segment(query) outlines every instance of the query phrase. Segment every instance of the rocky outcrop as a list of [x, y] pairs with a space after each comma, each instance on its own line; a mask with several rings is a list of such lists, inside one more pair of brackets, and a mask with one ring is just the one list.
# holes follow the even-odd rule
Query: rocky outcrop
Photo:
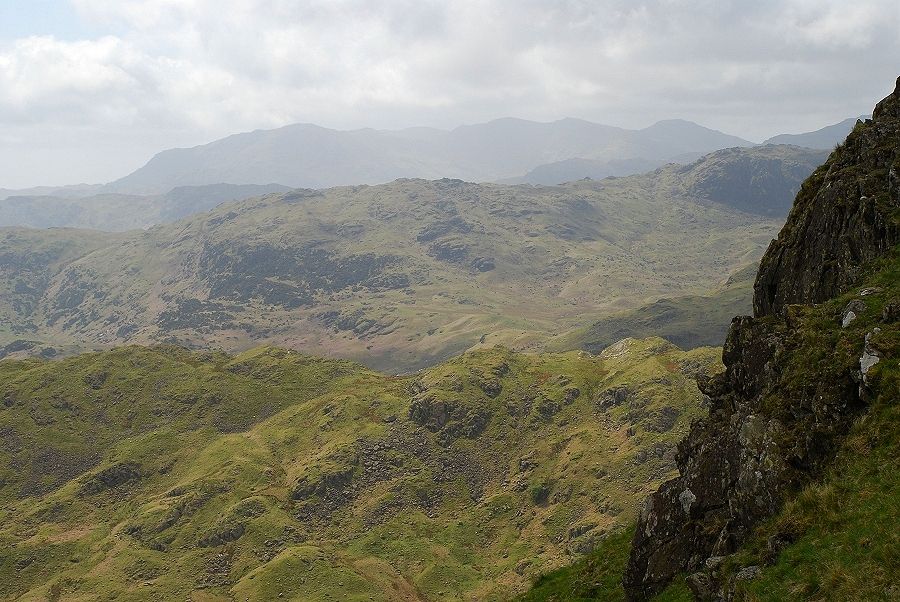
[[829, 158], [803, 185], [785, 226], [762, 260], [755, 285], [754, 311], [757, 316], [780, 312], [791, 303], [818, 303], [836, 296], [858, 281], [863, 266], [900, 242], [900, 227], [890, 214], [900, 205], [900, 154], [897, 149], [900, 138], [900, 79], [896, 90], [876, 106], [871, 120], [859, 122], [844, 144], [836, 149]]
[[140, 479], [141, 475], [141, 466], [134, 462], [123, 462], [111, 466], [102, 470], [91, 476], [81, 484], [80, 492], [84, 495], [94, 495]]
[[[676, 461], [680, 474], [647, 499], [641, 511], [623, 584], [630, 600], [645, 600], [660, 591], [678, 573], [693, 573], [688, 582], [698, 599], [728, 599], [731, 589], [715, 582], [716, 567], [723, 557], [733, 553], [760, 521], [776, 513], [787, 496], [822, 470], [857, 414], [865, 407], [866, 389], [863, 340], [857, 350], [821, 350], [821, 340], [810, 344], [803, 309], [792, 304], [816, 304], [832, 298], [859, 282], [866, 264], [882, 256], [900, 242], [897, 212], [900, 204], [900, 78], [896, 90], [876, 107], [872, 119], [858, 125], [850, 136], [803, 185], [785, 227], [766, 253], [755, 286], [754, 317], [734, 318], [723, 352], [724, 373], [698, 383], [710, 400], [710, 416], [694, 423], [687, 438], [679, 445]], [[834, 312], [833, 328], [848, 327], [846, 308]], [[810, 364], [810, 346], [832, 355]], [[855, 305], [854, 316], [865, 309], [863, 301]]]

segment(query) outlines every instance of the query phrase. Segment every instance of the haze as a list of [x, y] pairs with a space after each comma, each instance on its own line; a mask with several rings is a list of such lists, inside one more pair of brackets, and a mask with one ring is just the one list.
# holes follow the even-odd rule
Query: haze
[[893, 0], [860, 1], [847, 13], [844, 2], [781, 1], [775, 2], [553, 2], [485, 0], [467, 2], [393, 1], [288, 2], [281, 0], [11, 0], [0, 5], [0, 188], [110, 181], [128, 173], [165, 148], [198, 145], [232, 133], [304, 122], [340, 129], [427, 126], [446, 128], [508, 116], [547, 121], [571, 117], [636, 129], [666, 118], [683, 118], [756, 142], [778, 133], [810, 130], [864, 113], [894, 75], [900, 50], [900, 4]]

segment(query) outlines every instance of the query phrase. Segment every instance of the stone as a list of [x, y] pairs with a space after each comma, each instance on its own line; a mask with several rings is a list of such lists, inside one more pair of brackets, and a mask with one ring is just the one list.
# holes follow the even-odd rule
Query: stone
[[603, 391], [599, 396], [596, 403], [597, 409], [602, 412], [607, 411], [612, 408], [623, 404], [628, 398], [630, 394], [628, 387], [615, 387]]
[[694, 596], [696, 600], [707, 600], [713, 597], [714, 587], [711, 579], [709, 575], [703, 572], [697, 572], [688, 576], [685, 581]]
[[752, 580], [758, 577], [761, 573], [760, 567], [755, 565], [751, 565], [740, 569], [734, 576], [735, 581], [747, 581]]
[[842, 328], [845, 328], [852, 322], [866, 309], [866, 305], [862, 300], [854, 299], [846, 306], [842, 312], [842, 320], [841, 322]]
[[[881, 359], [876, 328], [865, 336], [858, 372], [843, 364], [828, 372], [815, 369], [801, 376], [802, 385], [781, 374], [792, 353], [803, 350], [804, 305], [821, 304], [859, 286], [867, 265], [890, 252], [900, 241], [900, 226], [895, 217], [900, 201], [900, 176], [890, 175], [900, 150], [900, 77], [895, 91], [875, 107], [872, 120], [859, 124], [816, 173], [802, 185], [784, 229], [764, 254], [754, 286], [753, 315], [734, 318], [722, 350], [725, 371], [697, 385], [710, 399], [708, 416], [694, 422], [686, 438], [679, 444], [675, 459], [679, 475], [662, 486], [646, 500], [639, 515], [631, 552], [622, 583], [629, 601], [648, 600], [658, 593], [679, 573], [691, 574], [692, 592], [721, 596], [704, 566], [706, 558], [733, 554], [761, 522], [773, 516], [798, 487], [821, 474], [867, 402], [853, 376], [867, 384], [867, 375]], [[865, 301], [856, 299], [841, 312], [840, 323], [848, 326], [865, 311]], [[758, 566], [742, 568], [737, 577], [742, 580], [753, 579], [761, 573]], [[876, 289], [859, 292], [861, 298], [880, 293]]]
[[696, 497], [690, 489], [686, 489], [677, 496], [681, 504], [685, 514], [689, 514], [690, 512], [691, 505], [696, 501]]
[[868, 372], [881, 360], [880, 353], [871, 346], [871, 337], [881, 332], [881, 328], [876, 328], [865, 335], [863, 352], [860, 358], [860, 371], [862, 376], [863, 384], [868, 385], [869, 383], [867, 376]]
[[705, 568], [709, 570], [713, 570], [717, 568], [725, 561], [727, 557], [723, 556], [713, 556], [706, 559], [704, 563]]
[[892, 323], [900, 320], [900, 300], [896, 299], [885, 304], [882, 311], [881, 319], [882, 323]]

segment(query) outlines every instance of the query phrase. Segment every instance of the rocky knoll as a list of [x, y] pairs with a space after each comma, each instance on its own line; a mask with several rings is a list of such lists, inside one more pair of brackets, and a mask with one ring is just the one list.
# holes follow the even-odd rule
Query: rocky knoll
[[[882, 394], [866, 375], [872, 365], [896, 352], [896, 346], [876, 344], [896, 332], [894, 275], [881, 280], [881, 288], [868, 288], [874, 261], [890, 256], [900, 239], [900, 78], [896, 90], [876, 106], [872, 119], [860, 122], [846, 140], [802, 186], [784, 229], [765, 254], [755, 285], [754, 316], [734, 319], [722, 354], [727, 371], [700, 385], [711, 400], [709, 416], [693, 424], [689, 436], [680, 444], [676, 460], [681, 475], [666, 483], [646, 501], [639, 519], [623, 584], [630, 600], [645, 600], [661, 590], [678, 574], [688, 574], [688, 584], [698, 599], [730, 599], [734, 590], [734, 579], [751, 579], [760, 569], [751, 566], [724, 580], [716, 568], [743, 543], [755, 526], [778, 510], [789, 494], [821, 472], [853, 420], [874, 396]], [[773, 555], [790, 542], [790, 534], [770, 540]], [[847, 297], [815, 307], [841, 294]]]

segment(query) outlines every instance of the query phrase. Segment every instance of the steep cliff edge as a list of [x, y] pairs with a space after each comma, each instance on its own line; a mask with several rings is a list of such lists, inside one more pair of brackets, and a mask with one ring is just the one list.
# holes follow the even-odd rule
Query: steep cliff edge
[[[710, 416], [694, 424], [676, 455], [680, 476], [666, 483], [644, 503], [622, 585], [631, 600], [643, 600], [662, 590], [676, 574], [685, 573], [696, 598], [728, 599], [734, 591], [733, 583], [722, 582], [714, 568], [738, 549], [760, 522], [776, 513], [792, 493], [823, 472], [855, 419], [871, 405], [898, 402], [900, 394], [895, 376], [898, 352], [900, 208], [900, 78], [895, 91], [876, 106], [872, 120], [859, 123], [849, 137], [803, 185], [784, 229], [765, 254], [755, 285], [754, 316], [734, 319], [722, 356], [727, 371], [700, 386], [711, 399]], [[789, 541], [771, 543], [774, 554]]]
[[820, 303], [843, 292], [860, 278], [863, 266], [884, 254], [900, 241], [900, 229], [896, 213], [900, 204], [900, 78], [897, 88], [874, 108], [873, 119], [858, 123], [843, 145], [838, 146], [826, 162], [803, 184], [783, 229], [764, 255], [755, 284], [754, 311], [757, 316], [781, 312], [789, 304]]

